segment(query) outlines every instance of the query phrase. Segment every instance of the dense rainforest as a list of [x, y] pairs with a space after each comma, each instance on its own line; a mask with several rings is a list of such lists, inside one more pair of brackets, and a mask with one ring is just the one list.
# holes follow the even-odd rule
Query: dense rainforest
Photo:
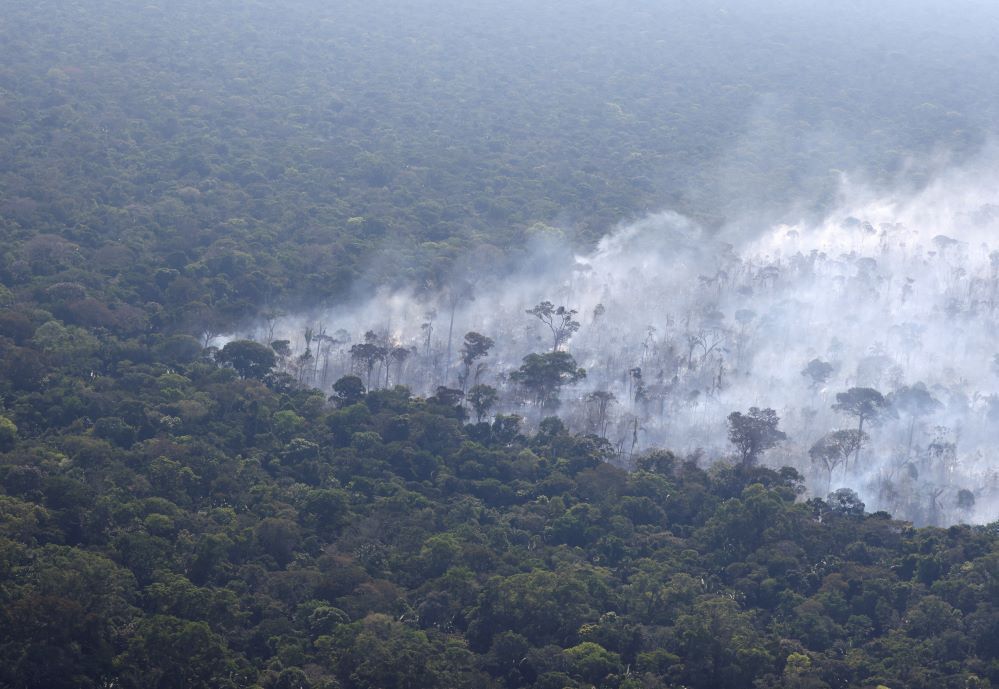
[[[125, 343], [97, 342], [86, 352], [86, 334], [67, 329], [62, 346], [45, 353], [45, 383], [25, 372], [8, 385], [9, 420], [3, 420], [0, 622], [0, 682], [12, 687], [484, 687], [909, 687], [987, 687], [999, 679], [999, 537], [994, 526], [914, 529], [884, 513], [869, 514], [849, 490], [802, 503], [797, 473], [749, 466], [699, 466], [697, 459], [658, 451], [639, 457], [631, 473], [615, 466], [613, 448], [597, 436], [572, 434], [554, 416], [525, 438], [515, 416], [471, 424], [453, 399], [413, 399], [405, 388], [366, 393], [358, 378], [341, 380], [332, 400], [260, 365], [237, 369], [202, 360], [193, 340], [166, 338], [152, 353]], [[36, 349], [13, 346], [27, 362]]]
[[468, 252], [489, 256], [495, 269], [521, 263], [536, 228], [556, 228], [574, 246], [589, 247], [615, 223], [669, 206], [713, 228], [743, 217], [822, 212], [832, 201], [841, 171], [856, 172], [876, 188], [924, 184], [937, 165], [980, 152], [999, 104], [995, 9], [969, 0], [948, 13], [929, 1], [883, 4], [756, 1], [735, 6], [680, 2], [512, 2], [478, 7], [450, 0], [245, 1], [8, 0], [0, 17], [0, 684], [16, 689], [259, 687], [263, 689], [545, 689], [982, 688], [999, 685], [999, 531], [996, 524], [921, 529], [866, 507], [849, 489], [806, 499], [798, 472], [657, 449], [624, 457], [617, 446], [552, 415], [529, 427], [517, 414], [480, 414], [447, 387], [426, 396], [346, 375], [317, 387], [288, 374], [279, 350], [239, 339], [212, 343], [284, 310], [341, 304], [389, 283], [434, 293]]

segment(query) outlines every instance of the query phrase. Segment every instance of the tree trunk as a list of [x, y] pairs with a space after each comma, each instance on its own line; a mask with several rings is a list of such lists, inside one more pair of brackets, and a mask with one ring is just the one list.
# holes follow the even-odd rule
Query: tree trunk
[[864, 419], [864, 415], [859, 415], [859, 422], [857, 442], [857, 447], [855, 453], [855, 468], [859, 463], [859, 453], [861, 449], [862, 445]]
[[449, 326], [448, 334], [447, 355], [445, 366], [444, 384], [447, 385], [450, 371], [452, 353], [453, 333], [454, 320], [457, 303], [457, 298], [452, 298], [451, 304]]

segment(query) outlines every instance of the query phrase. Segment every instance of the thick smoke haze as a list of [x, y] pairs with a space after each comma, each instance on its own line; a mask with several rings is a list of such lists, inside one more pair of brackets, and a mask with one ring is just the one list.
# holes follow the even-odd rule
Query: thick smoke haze
[[[659, 447], [710, 461], [734, 455], [727, 438], [727, 415], [754, 407], [775, 409], [788, 439], [762, 456], [765, 465], [795, 467], [806, 477], [809, 494], [822, 497], [841, 486], [855, 490], [870, 510], [882, 509], [920, 524], [995, 521], [999, 502], [999, 344], [996, 339], [999, 296], [999, 180], [990, 155], [974, 165], [945, 172], [919, 192], [877, 197], [844, 179], [837, 210], [819, 222], [770, 226], [734, 223], [714, 233], [677, 214], [665, 211], [613, 230], [588, 254], [574, 254], [553, 227], [535, 226], [524, 262], [501, 276], [482, 258], [465, 260], [448, 289], [431, 296], [413, 291], [384, 291], [327, 312], [289, 315], [258, 326], [253, 336], [263, 341], [290, 340], [292, 352], [284, 361], [294, 376], [327, 390], [339, 376], [353, 371], [365, 379], [365, 367], [352, 360], [349, 349], [371, 331], [385, 345], [410, 349], [411, 355], [372, 370], [371, 387], [404, 384], [420, 395], [432, 395], [437, 386], [462, 387], [459, 349], [465, 332], [476, 331], [496, 340], [477, 379], [501, 390], [495, 413], [523, 415], [528, 426], [556, 412], [573, 431], [604, 434], [626, 461], [638, 450]], [[508, 378], [527, 354], [552, 350], [552, 336], [544, 324], [524, 311], [545, 300], [577, 310], [581, 326], [564, 347], [587, 372], [585, 380], [563, 389], [558, 410], [536, 408]], [[864, 426], [869, 438], [857, 456], [830, 467], [810, 457], [812, 445], [832, 430], [857, 428], [857, 418], [833, 410], [837, 394], [854, 387], [874, 388], [896, 402], [882, 423]], [[593, 392], [611, 393], [614, 399], [603, 412]], [[815, 359], [827, 365], [814, 377], [802, 372]], [[309, 362], [302, 363], [306, 329], [311, 329]]]

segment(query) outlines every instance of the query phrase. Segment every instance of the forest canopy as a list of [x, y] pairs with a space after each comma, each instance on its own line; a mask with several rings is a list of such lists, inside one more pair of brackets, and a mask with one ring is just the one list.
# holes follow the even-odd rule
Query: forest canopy
[[[712, 463], [701, 448], [641, 448], [637, 415], [614, 427], [617, 406], [636, 405], [669, 417], [656, 396], [674, 382], [647, 362], [666, 360], [654, 337], [629, 343], [615, 368], [591, 354], [625, 330], [601, 325], [626, 308], [563, 300], [556, 259], [595, 261], [617, 238], [611, 228], [668, 208], [684, 229], [670, 255], [726, 244], [726, 233], [794, 217], [823, 218], [837, 203], [844, 174], [886, 193], [927, 189], [939, 168], [968, 161], [987, 147], [999, 102], [997, 8], [981, 2], [689, 2], [378, 0], [169, 0], [8, 0], [0, 18], [0, 686], [13, 688], [542, 689], [986, 688], [999, 685], [999, 530], [996, 523], [921, 527], [871, 507], [832, 478], [892, 441], [906, 452], [893, 486], [933, 473], [956, 476], [957, 445], [930, 424], [935, 414], [987, 406], [979, 417], [995, 422], [986, 397], [959, 396], [969, 378], [952, 370], [947, 390], [897, 378], [880, 351], [863, 351], [864, 372], [885, 384], [875, 390], [817, 350], [793, 363], [793, 383], [828, 405], [790, 420], [764, 401], [739, 405], [713, 433], [727, 453]], [[782, 292], [805, 283], [847, 298], [881, 288], [902, 302], [919, 288], [854, 251], [833, 290], [805, 282], [816, 260], [747, 262], [739, 275], [673, 272], [706, 294], [769, 292], [780, 309], [798, 308]], [[702, 400], [745, 372], [717, 369], [714, 356], [749, 357], [713, 337], [772, 323], [748, 308], [722, 313], [709, 304], [690, 319], [692, 337], [667, 357], [697, 385], [672, 387], [677, 404], [700, 415]], [[968, 243], [933, 232], [934, 270], [951, 281], [932, 317], [952, 335], [993, 307], [998, 279], [987, 251], [960, 273]], [[465, 314], [499, 312], [472, 278], [519, 271], [558, 276], [556, 288], [536, 297], [511, 287], [510, 328], [463, 327]], [[380, 322], [349, 332], [295, 315], [371, 303], [409, 313], [413, 342], [388, 338]], [[767, 467], [760, 458], [781, 448], [826, 481], [820, 492], [795, 468]], [[946, 496], [951, 514], [974, 514], [977, 485], [957, 485]], [[880, 228], [852, 217], [836, 227], [876, 243]], [[990, 228], [999, 211], [982, 205], [968, 224]], [[893, 328], [892, 337], [915, 343], [919, 323]], [[433, 313], [381, 297], [406, 291]], [[938, 493], [918, 515], [934, 525]], [[844, 428], [808, 426], [837, 413]], [[619, 392], [585, 386], [612, 378]]]

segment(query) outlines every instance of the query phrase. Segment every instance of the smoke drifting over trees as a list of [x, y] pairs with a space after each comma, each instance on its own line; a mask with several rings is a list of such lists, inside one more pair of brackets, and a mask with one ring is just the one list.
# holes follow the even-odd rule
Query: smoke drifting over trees
[[[293, 343], [283, 365], [299, 379], [327, 390], [341, 375], [356, 374], [369, 387], [401, 384], [429, 397], [441, 388], [451, 389], [475, 420], [514, 412], [533, 424], [556, 412], [573, 430], [606, 436], [626, 463], [638, 450], [661, 446], [683, 453], [795, 467], [808, 478], [810, 492], [821, 497], [841, 486], [854, 490], [867, 505], [923, 524], [993, 520], [998, 501], [997, 458], [999, 407], [996, 328], [999, 305], [999, 250], [991, 236], [999, 227], [999, 208], [984, 166], [946, 173], [919, 193], [896, 199], [867, 198], [844, 182], [842, 207], [820, 223], [763, 227], [731, 225], [716, 233], [668, 211], [613, 230], [589, 255], [574, 255], [550, 233], [539, 232], [528, 261], [511, 274], [497, 275], [492, 266], [468, 264], [462, 272], [460, 300], [450, 288], [437, 293], [382, 292], [351, 306], [281, 319], [274, 331]], [[735, 447], [727, 441], [734, 411], [748, 418], [772, 409], [778, 420], [765, 444]], [[336, 330], [340, 336], [305, 342], [308, 329]]]
[[0, 688], [63, 689], [666, 689], [999, 688], [999, 539], [996, 423], [999, 419], [999, 191], [995, 154], [974, 164], [999, 124], [999, 3], [982, 0], [748, 0], [718, 3], [693, 0], [286, 0], [9, 0], [0, 17]]

